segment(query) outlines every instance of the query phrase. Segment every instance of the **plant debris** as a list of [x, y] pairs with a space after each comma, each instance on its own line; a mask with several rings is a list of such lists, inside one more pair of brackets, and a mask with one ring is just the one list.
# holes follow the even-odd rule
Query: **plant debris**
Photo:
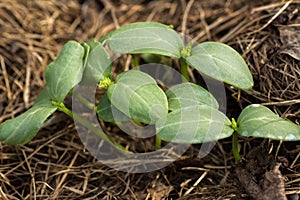
[[[251, 196], [256, 200], [271, 200], [275, 199], [282, 200], [287, 200], [285, 193], [284, 183], [284, 179], [279, 169], [282, 163], [275, 163], [275, 158], [271, 155], [265, 155], [268, 153], [264, 151], [267, 149], [265, 146], [260, 146], [255, 148], [250, 151], [246, 158], [247, 160], [245, 166], [238, 166], [236, 169], [236, 174], [240, 182], [249, 195]], [[271, 169], [269, 170], [269, 166]]]

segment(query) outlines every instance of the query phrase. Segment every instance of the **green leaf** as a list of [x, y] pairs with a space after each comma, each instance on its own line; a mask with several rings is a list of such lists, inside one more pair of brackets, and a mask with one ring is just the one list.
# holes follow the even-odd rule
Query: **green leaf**
[[83, 73], [84, 67], [83, 61], [85, 50], [83, 46], [78, 43], [74, 41], [68, 41], [63, 47], [59, 55], [46, 69], [45, 76], [47, 84], [46, 86], [52, 99], [58, 102], [62, 102], [70, 90], [81, 81]]
[[218, 103], [211, 93], [210, 94], [207, 90], [200, 86], [192, 83], [186, 82], [187, 83], [183, 83], [173, 86], [166, 91], [167, 99], [168, 97], [169, 110], [173, 111], [179, 109], [186, 107], [194, 106], [199, 105], [207, 105], [212, 107], [216, 109], [219, 107]]
[[90, 46], [91, 50], [88, 56], [86, 65], [81, 83], [85, 85], [88, 84], [95, 84], [99, 83], [100, 80], [104, 79], [104, 77], [111, 76], [111, 62], [109, 54], [107, 53], [105, 49], [100, 43], [92, 40], [87, 43]]
[[99, 118], [106, 122], [126, 121], [128, 121], [130, 120], [125, 114], [120, 111], [114, 106], [111, 103], [107, 95], [108, 94], [104, 94], [100, 100], [100, 101], [97, 107], [97, 113]]
[[51, 96], [49, 93], [49, 90], [47, 88], [43, 88], [38, 94], [36, 99], [34, 103], [34, 106], [50, 106], [52, 105], [52, 101]]
[[13, 119], [8, 120], [4, 122], [0, 125], [0, 140], [10, 145], [24, 144], [31, 140], [42, 126], [44, 122], [58, 107], [53, 106], [48, 95], [48, 92], [45, 88], [38, 96], [35, 105], [28, 110], [17, 117]]
[[194, 143], [202, 143], [214, 141], [231, 136], [233, 132], [233, 129], [231, 129], [231, 123], [229, 119], [222, 113], [216, 109], [212, 107], [205, 105], [198, 106], [185, 107], [185, 108], [176, 110], [170, 113], [164, 118], [159, 119], [156, 124], [157, 135], [163, 140], [168, 142], [193, 144]]
[[168, 105], [166, 96], [164, 92], [158, 86], [153, 78], [147, 74], [140, 71], [135, 70], [131, 70], [121, 74], [117, 78], [117, 83], [111, 85], [108, 89], [108, 97], [114, 106], [119, 110], [125, 114], [132, 119], [148, 124], [153, 123], [161, 117], [165, 116], [168, 111]]
[[237, 132], [242, 136], [248, 136], [268, 138], [272, 139], [277, 140], [291, 141], [300, 140], [300, 127], [290, 121], [284, 119], [278, 116], [266, 107], [258, 104], [253, 104], [248, 106], [243, 110], [238, 118], [237, 122], [238, 126]]
[[128, 24], [112, 32], [103, 39], [101, 40], [107, 39], [109, 48], [114, 52], [128, 54], [138, 54], [147, 53], [164, 55], [166, 56], [180, 58], [180, 53], [184, 46], [183, 42], [177, 32], [168, 26], [159, 23], [153, 22], [138, 22], [136, 23]]
[[248, 89], [252, 88], [253, 84], [253, 79], [250, 71], [247, 65], [244, 60], [239, 53], [229, 46], [222, 43], [214, 42], [204, 42], [194, 47], [191, 52], [191, 56], [185, 58], [188, 64], [196, 69], [202, 73], [217, 80], [230, 84], [238, 88], [243, 89]]

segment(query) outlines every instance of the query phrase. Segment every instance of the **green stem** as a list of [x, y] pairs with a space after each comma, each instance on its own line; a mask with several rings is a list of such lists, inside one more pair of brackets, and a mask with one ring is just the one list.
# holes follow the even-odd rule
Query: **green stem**
[[81, 103], [91, 110], [94, 110], [95, 112], [96, 109], [94, 104], [90, 102], [81, 95], [77, 93], [76, 92], [75, 96]]
[[238, 135], [236, 131], [233, 133], [232, 140], [232, 147], [233, 155], [235, 159], [235, 160], [237, 163], [241, 162], [241, 159], [239, 154], [238, 143]]
[[134, 65], [135, 69], [139, 70], [139, 59], [137, 55], [135, 54], [133, 54], [132, 57], [133, 67]]
[[86, 120], [75, 114], [70, 110], [62, 103], [60, 103], [53, 101], [52, 104], [58, 107], [58, 110], [65, 113], [66, 114], [70, 117], [77, 121], [84, 126], [93, 132], [107, 142], [108, 142], [111, 144], [123, 153], [126, 154], [128, 154], [127, 153], [124, 147], [116, 142], [111, 137], [107, 135], [102, 131], [100, 129], [96, 128]]
[[180, 59], [181, 71], [182, 76], [187, 80], [185, 81], [189, 81], [189, 80], [188, 65], [184, 59], [182, 58]]
[[155, 150], [157, 150], [161, 149], [161, 140], [159, 136], [157, 134], [155, 137], [156, 141], [155, 146]]

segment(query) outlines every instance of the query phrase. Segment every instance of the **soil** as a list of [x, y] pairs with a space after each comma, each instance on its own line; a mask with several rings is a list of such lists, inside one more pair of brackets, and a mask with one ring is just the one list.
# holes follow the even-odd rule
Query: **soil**
[[[173, 25], [175, 30], [195, 38], [197, 42], [210, 41], [224, 42], [239, 51], [247, 63], [254, 77], [255, 85], [251, 91], [241, 91], [226, 85], [228, 102], [227, 116], [236, 117], [244, 107], [251, 103], [260, 103], [267, 106], [279, 115], [289, 119], [299, 125], [300, 121], [300, 39], [298, 33], [300, 29], [300, 2], [296, 0], [292, 1], [268, 0], [257, 1], [235, 0], [205, 0], [201, 1], [169, 0], [164, 1], [126, 0], [50, 0], [46, 1], [32, 0], [1, 0], [0, 5], [0, 123], [8, 119], [16, 117], [32, 105], [38, 92], [45, 86], [44, 71], [48, 64], [55, 59], [63, 44], [70, 40], [81, 42], [94, 38], [98, 39], [106, 33], [128, 23], [139, 21], [154, 21]], [[9, 146], [0, 142], [0, 199], [150, 199], [154, 200], [167, 199], [258, 199], [262, 200], [281, 199], [298, 200], [300, 195], [300, 143], [275, 141], [264, 139], [239, 137], [239, 144], [243, 162], [237, 165], [232, 156], [230, 139], [220, 140], [206, 157], [200, 159], [198, 155], [201, 145], [193, 145], [176, 161], [163, 169], [152, 172], [139, 174], [120, 172], [108, 167], [95, 159], [85, 148], [77, 133], [73, 121], [62, 113], [56, 112], [47, 122], [32, 141], [22, 146]], [[153, 148], [151, 142], [137, 140], [124, 136], [118, 136], [118, 140], [133, 151], [140, 152], [148, 152]], [[119, 134], [120, 130], [109, 124], [103, 124], [110, 132]], [[192, 72], [195, 83], [199, 74]], [[125, 57], [119, 60], [121, 64], [130, 58]]]

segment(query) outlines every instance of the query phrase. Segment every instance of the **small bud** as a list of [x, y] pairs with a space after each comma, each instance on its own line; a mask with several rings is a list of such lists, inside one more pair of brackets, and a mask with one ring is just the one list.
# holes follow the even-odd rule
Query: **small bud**
[[171, 24], [167, 26], [169, 26], [169, 28], [174, 29], [174, 25]]
[[182, 49], [181, 53], [182, 57], [184, 57], [185, 58], [190, 56], [192, 47], [192, 41], [190, 42], [189, 43], [186, 47], [187, 48]]
[[232, 122], [231, 127], [234, 131], [237, 131], [238, 126], [237, 123], [234, 118], [232, 118]]
[[99, 82], [99, 87], [101, 88], [105, 88], [106, 89], [113, 83], [111, 79], [109, 77], [105, 77], [104, 79]]

